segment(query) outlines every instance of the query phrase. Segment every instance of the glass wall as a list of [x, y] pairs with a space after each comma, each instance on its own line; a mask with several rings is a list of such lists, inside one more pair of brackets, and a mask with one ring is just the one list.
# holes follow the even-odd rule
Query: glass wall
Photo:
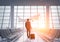
[[[46, 24], [45, 21], [46, 23], [46, 6], [14, 6], [14, 27], [17, 28], [21, 28], [25, 27], [25, 23], [27, 18], [29, 18], [31, 21], [32, 28], [45, 28]], [[58, 28], [59, 30], [60, 26], [60, 6], [49, 6], [49, 28]], [[10, 28], [10, 19], [11, 21], [10, 16], [11, 10], [11, 6], [0, 6], [0, 29], [3, 28], [1, 29]]]
[[40, 28], [44, 28], [45, 26], [45, 20], [46, 10], [46, 6], [14, 6], [14, 27], [19, 28], [25, 27], [24, 23], [25, 23], [27, 18], [31, 19], [31, 24], [33, 28], [38, 28], [36, 27]]
[[10, 13], [11, 7], [9, 6], [0, 6], [0, 29], [5, 29], [9, 27], [10, 27]]
[[51, 29], [52, 28], [59, 29], [60, 27], [60, 6], [50, 6], [49, 12], [50, 10], [49, 19], [50, 23], [49, 21], [50, 24]]
[[[45, 21], [46, 20], [46, 6], [14, 6], [14, 26], [18, 28], [24, 27], [24, 23], [27, 18], [32, 18], [32, 20], [34, 20], [34, 21], [31, 21], [31, 24], [33, 28], [37, 28], [38, 27], [38, 28], [44, 28], [46, 26], [46, 21]], [[60, 28], [59, 24], [60, 25], [60, 6], [49, 6], [49, 28]], [[40, 15], [37, 18], [35, 16]], [[33, 18], [32, 17], [33, 17]], [[34, 17], [35, 17], [35, 18]]]

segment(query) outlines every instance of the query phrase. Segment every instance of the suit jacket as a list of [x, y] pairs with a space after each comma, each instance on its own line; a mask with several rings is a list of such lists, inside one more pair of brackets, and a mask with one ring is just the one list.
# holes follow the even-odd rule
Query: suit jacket
[[29, 21], [28, 20], [25, 24], [26, 29], [29, 30], [31, 29], [31, 25]]

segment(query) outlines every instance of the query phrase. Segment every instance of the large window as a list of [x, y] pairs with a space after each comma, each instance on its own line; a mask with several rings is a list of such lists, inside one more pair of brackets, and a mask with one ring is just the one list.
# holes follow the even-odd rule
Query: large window
[[49, 12], [50, 10], [49, 18], [50, 16], [49, 21], [50, 21], [49, 24], [50, 22], [50, 27], [53, 28], [59, 29], [60, 27], [60, 6], [50, 6]]
[[[25, 19], [33, 17], [39, 15], [38, 19], [34, 18], [31, 18], [35, 21], [31, 21], [31, 24], [33, 28], [38, 28], [36, 27], [41, 28], [45, 28], [46, 24], [46, 18], [47, 20], [46, 15], [46, 6], [14, 6], [14, 26], [18, 28], [24, 27], [24, 21]], [[49, 28], [60, 28], [60, 25], [59, 27], [60, 23], [60, 6], [49, 6]], [[20, 19], [19, 20], [19, 18], [20, 18]]]
[[[36, 27], [40, 28], [44, 28], [45, 26], [45, 19], [46, 15], [45, 17], [46, 13], [46, 6], [14, 6], [14, 27], [19, 28], [26, 27], [24, 25], [25, 21], [23, 20], [26, 20], [28, 18], [32, 18], [33, 21], [31, 21], [31, 24], [33, 28], [38, 28]], [[38, 15], [39, 15], [39, 16], [38, 17]]]
[[9, 6], [0, 6], [0, 28], [5, 29], [9, 27], [10, 27], [10, 11], [11, 7]]
[[[33, 28], [45, 28], [46, 24], [46, 18], [47, 20], [46, 15], [46, 6], [14, 6], [14, 27], [17, 28], [21, 28], [25, 27], [25, 24], [23, 23], [25, 23], [27, 18], [30, 18], [31, 20], [32, 29]], [[60, 28], [60, 6], [49, 6], [49, 28]], [[0, 28], [4, 29], [9, 27], [10, 29], [10, 24], [11, 20], [10, 22], [11, 19], [10, 18], [11, 6], [0, 6]]]

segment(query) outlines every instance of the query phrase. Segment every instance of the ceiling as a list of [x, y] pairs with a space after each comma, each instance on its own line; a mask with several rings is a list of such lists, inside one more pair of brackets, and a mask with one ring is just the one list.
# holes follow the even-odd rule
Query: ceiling
[[19, 5], [26, 6], [35, 5], [33, 6], [38, 5], [45, 5], [43, 6], [50, 5], [60, 5], [60, 0], [0, 0], [0, 6], [7, 5], [7, 6], [12, 5]]

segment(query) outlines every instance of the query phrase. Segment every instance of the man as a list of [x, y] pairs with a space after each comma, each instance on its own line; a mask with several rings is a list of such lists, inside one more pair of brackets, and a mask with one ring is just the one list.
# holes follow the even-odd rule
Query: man
[[27, 37], [29, 38], [31, 30], [31, 24], [29, 20], [28, 18], [25, 24], [25, 25], [27, 32]]

